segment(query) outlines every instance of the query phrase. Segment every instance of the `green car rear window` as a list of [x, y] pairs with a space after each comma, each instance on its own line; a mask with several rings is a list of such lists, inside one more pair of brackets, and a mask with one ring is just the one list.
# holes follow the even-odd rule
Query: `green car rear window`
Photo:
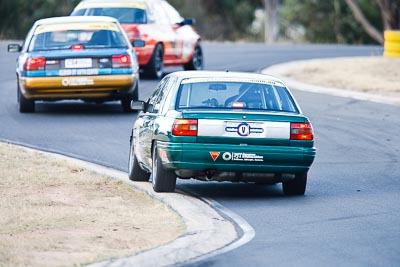
[[299, 112], [293, 99], [289, 93], [286, 87], [271, 84], [244, 82], [200, 82], [198, 83], [185, 83], [181, 84], [178, 92], [176, 105], [178, 110], [187, 109], [207, 109], [211, 108], [228, 109], [263, 110], [287, 112], [295, 113]]

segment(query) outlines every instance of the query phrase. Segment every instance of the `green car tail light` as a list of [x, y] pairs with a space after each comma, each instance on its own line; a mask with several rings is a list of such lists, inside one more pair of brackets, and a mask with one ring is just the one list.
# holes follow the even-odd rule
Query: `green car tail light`
[[172, 130], [172, 134], [176, 136], [197, 136], [198, 130], [198, 123], [197, 119], [176, 119], [173, 125]]
[[290, 139], [293, 140], [313, 140], [313, 132], [312, 125], [309, 123], [291, 123], [291, 130]]

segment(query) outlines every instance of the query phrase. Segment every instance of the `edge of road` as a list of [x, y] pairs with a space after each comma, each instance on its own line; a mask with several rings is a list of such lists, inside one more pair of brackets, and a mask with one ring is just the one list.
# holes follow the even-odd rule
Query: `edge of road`
[[282, 79], [287, 86], [293, 89], [298, 90], [315, 93], [327, 94], [335, 96], [344, 97], [360, 100], [393, 105], [400, 105], [400, 98], [391, 97], [374, 94], [355, 91], [346, 90], [338, 88], [315, 85], [304, 83], [291, 78], [285, 75], [289, 69], [296, 67], [297, 64], [312, 61], [313, 59], [308, 60], [291, 61], [286, 63], [278, 64], [270, 66], [259, 71], [260, 73], [265, 74], [271, 75], [276, 77]]
[[48, 156], [64, 160], [98, 174], [107, 176], [125, 183], [145, 193], [151, 197], [163, 203], [176, 212], [182, 219], [186, 227], [186, 233], [167, 244], [158, 247], [143, 251], [125, 258], [110, 259], [100, 262], [87, 265], [91, 267], [110, 266], [139, 266], [143, 267], [152, 266], [166, 266], [191, 262], [197, 262], [206, 258], [218, 255], [234, 249], [250, 241], [255, 235], [255, 231], [243, 218], [222, 206], [217, 202], [207, 198], [203, 198], [190, 192], [186, 192], [179, 190], [174, 193], [155, 193], [152, 188], [151, 183], [145, 182], [134, 182], [129, 180], [127, 173], [114, 169], [67, 156], [56, 152], [43, 150], [43, 149], [27, 144], [14, 142], [9, 140], [0, 139], [0, 142], [16, 145], [28, 150], [33, 150], [44, 154]]

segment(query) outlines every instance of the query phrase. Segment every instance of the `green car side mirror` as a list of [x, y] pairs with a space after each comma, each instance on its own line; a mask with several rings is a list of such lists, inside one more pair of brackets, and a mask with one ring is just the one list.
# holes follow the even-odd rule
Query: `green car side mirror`
[[131, 103], [130, 108], [131, 106], [131, 110], [137, 111], [141, 111], [145, 109], [145, 102], [143, 101], [138, 101], [132, 100]]

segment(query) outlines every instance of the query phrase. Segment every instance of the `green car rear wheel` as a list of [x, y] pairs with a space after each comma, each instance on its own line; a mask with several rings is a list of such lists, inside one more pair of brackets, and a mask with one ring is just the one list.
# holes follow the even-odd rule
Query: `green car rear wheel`
[[307, 172], [303, 173], [300, 173], [295, 175], [295, 179], [291, 181], [287, 182], [283, 182], [282, 185], [283, 191], [285, 195], [304, 195], [305, 193], [307, 181]]
[[158, 151], [156, 143], [153, 148], [152, 159], [153, 166], [152, 169], [152, 183], [154, 191], [159, 192], [174, 192], [176, 184], [176, 180], [177, 178], [173, 170], [168, 170], [163, 167], [162, 164]]
[[149, 181], [150, 177], [150, 174], [143, 170], [140, 166], [135, 155], [133, 141], [131, 141], [130, 148], [129, 158], [129, 162], [128, 171], [129, 179], [133, 181]]

